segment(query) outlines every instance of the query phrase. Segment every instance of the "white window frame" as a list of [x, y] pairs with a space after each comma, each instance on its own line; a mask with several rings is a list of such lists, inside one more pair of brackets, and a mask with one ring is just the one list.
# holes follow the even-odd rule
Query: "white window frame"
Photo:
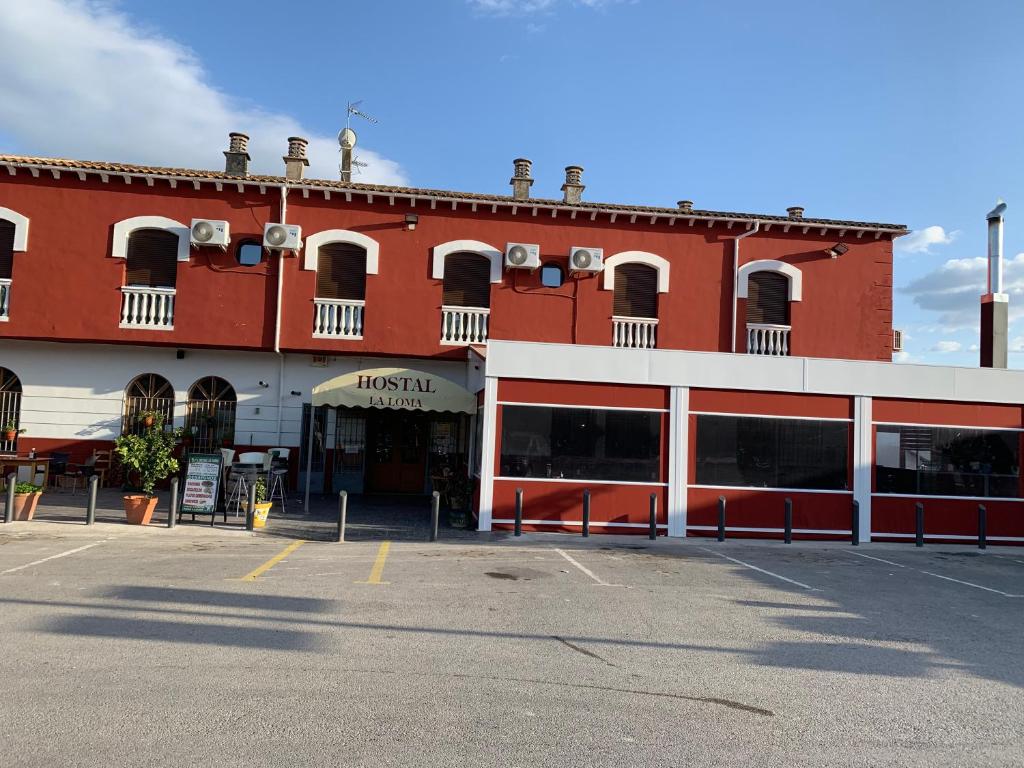
[[750, 276], [757, 272], [773, 272], [781, 274], [788, 278], [788, 301], [799, 302], [802, 298], [802, 270], [788, 263], [776, 260], [755, 260], [742, 265], [737, 272], [737, 298], [748, 299], [748, 288]]
[[614, 290], [615, 282], [615, 268], [621, 265], [633, 263], [647, 265], [657, 270], [657, 293], [669, 293], [670, 275], [670, 263], [664, 258], [654, 253], [639, 251], [624, 251], [604, 259], [603, 282], [602, 287], [606, 290]]
[[366, 274], [378, 275], [380, 245], [376, 240], [362, 233], [348, 230], [332, 229], [318, 232], [306, 237], [303, 259], [303, 269], [309, 271], [316, 271], [318, 263], [319, 250], [322, 246], [334, 243], [345, 243], [355, 245], [364, 249], [366, 253]]
[[0, 219], [6, 220], [13, 223], [15, 227], [15, 234], [14, 238], [13, 251], [18, 252], [23, 252], [27, 250], [29, 223], [29, 218], [11, 209], [4, 207], [0, 207]]
[[490, 284], [501, 283], [504, 257], [504, 252], [481, 241], [469, 240], [453, 240], [433, 247], [432, 266], [432, 278], [444, 280], [445, 263], [446, 257], [450, 254], [460, 252], [475, 253], [488, 259], [490, 263]]
[[144, 229], [155, 229], [167, 231], [176, 235], [178, 239], [176, 258], [178, 262], [189, 262], [191, 243], [191, 232], [190, 227], [170, 218], [159, 216], [136, 216], [116, 222], [114, 228], [111, 257], [116, 258], [127, 258], [128, 241], [131, 234], [137, 230]]

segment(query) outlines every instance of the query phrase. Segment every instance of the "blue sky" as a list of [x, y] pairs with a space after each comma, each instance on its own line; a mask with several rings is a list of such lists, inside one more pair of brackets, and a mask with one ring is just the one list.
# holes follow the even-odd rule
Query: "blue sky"
[[359, 99], [380, 124], [357, 123], [365, 180], [505, 193], [514, 156], [533, 159], [536, 195], [557, 196], [565, 164], [585, 166], [586, 199], [669, 205], [684, 197], [710, 209], [782, 213], [788, 205], [805, 205], [806, 215], [905, 223], [919, 232], [896, 245], [896, 325], [907, 332], [906, 360], [975, 366], [978, 302], [984, 281], [985, 215], [999, 197], [1007, 200], [1007, 274], [1013, 319], [1011, 365], [1024, 368], [1024, 167], [1021, 142], [1024, 2], [989, 2], [983, 14], [953, 0], [881, 2], [686, 2], [590, 0], [435, 0], [431, 2], [124, 2], [5, 1], [0, 31], [7, 44], [0, 52], [0, 151], [219, 168], [227, 130], [250, 132], [257, 168], [277, 173], [288, 134], [308, 135], [316, 175], [336, 175], [336, 131], [343, 125], [345, 101]]

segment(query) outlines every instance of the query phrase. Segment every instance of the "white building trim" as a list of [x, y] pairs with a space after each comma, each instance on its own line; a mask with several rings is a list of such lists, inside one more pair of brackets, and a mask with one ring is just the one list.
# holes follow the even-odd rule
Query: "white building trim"
[[756, 272], [768, 271], [783, 274], [788, 278], [789, 300], [799, 302], [802, 298], [802, 273], [800, 269], [788, 263], [776, 260], [755, 260], [740, 266], [737, 275], [737, 297], [745, 299], [748, 297], [748, 284], [750, 275]]
[[191, 246], [190, 239], [190, 227], [170, 218], [159, 216], [137, 216], [114, 223], [113, 239], [111, 257], [116, 258], [127, 258], [128, 237], [135, 231], [141, 229], [159, 229], [174, 233], [178, 237], [177, 261], [186, 263], [189, 259]]
[[6, 207], [0, 207], [0, 218], [12, 222], [15, 226], [15, 231], [13, 249], [16, 252], [23, 252], [27, 250], [27, 246], [29, 225], [29, 218]]
[[671, 387], [670, 395], [669, 439], [667, 513], [668, 535], [674, 537], [685, 537], [687, 528], [688, 496], [686, 487], [688, 467], [689, 429], [689, 389], [685, 387]]
[[854, 500], [858, 502], [860, 514], [859, 533], [859, 541], [868, 543], [871, 539], [872, 495], [872, 483], [874, 464], [874, 440], [872, 420], [873, 401], [871, 397], [857, 396], [854, 400], [853, 486]]
[[480, 476], [479, 508], [478, 531], [490, 531], [492, 527], [493, 499], [495, 476], [496, 450], [497, 401], [498, 379], [491, 377], [485, 378], [484, 389], [483, 416], [484, 420], [481, 438], [482, 442]]
[[490, 283], [501, 283], [504, 256], [502, 251], [492, 246], [482, 242], [473, 240], [453, 240], [433, 247], [432, 278], [443, 280], [444, 276], [445, 260], [447, 255], [458, 252], [464, 252], [475, 253], [488, 259], [490, 263]]
[[366, 252], [366, 274], [378, 274], [380, 247], [378, 241], [362, 233], [340, 229], [332, 229], [318, 232], [306, 237], [303, 259], [303, 270], [316, 271], [320, 246], [334, 243], [346, 243], [362, 247]]
[[665, 293], [669, 292], [670, 272], [670, 263], [662, 257], [652, 253], [640, 251], [624, 251], [604, 259], [603, 283], [602, 287], [606, 290], [613, 290], [615, 282], [615, 268], [623, 264], [634, 263], [647, 265], [655, 269], [658, 274], [657, 284], [659, 293]]

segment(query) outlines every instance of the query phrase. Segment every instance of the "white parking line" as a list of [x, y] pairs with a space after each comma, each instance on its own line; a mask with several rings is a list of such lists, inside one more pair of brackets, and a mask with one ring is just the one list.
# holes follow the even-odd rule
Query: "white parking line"
[[737, 559], [733, 558], [711, 549], [700, 547], [705, 551], [732, 562], [772, 577], [795, 585], [810, 591], [823, 591], [819, 589], [789, 578], [766, 570], [756, 566]]
[[102, 540], [63, 552], [56, 554], [19, 566], [0, 571], [0, 575], [12, 573], [25, 569], [56, 559], [71, 555], [99, 545], [110, 540]]
[[555, 551], [557, 552], [564, 558], [574, 566], [601, 586], [622, 586], [620, 585], [610, 584], [602, 580], [595, 574], [572, 557], [562, 549], [556, 548]]
[[900, 568], [906, 568], [904, 565], [880, 558], [868, 555], [862, 553], [843, 550], [848, 554], [857, 556], [891, 565]]
[[927, 571], [921, 570], [921, 573], [945, 580], [991, 592], [1010, 598], [1015, 598], [1024, 597], [1024, 595], [1006, 593], [1002, 591], [980, 585]]

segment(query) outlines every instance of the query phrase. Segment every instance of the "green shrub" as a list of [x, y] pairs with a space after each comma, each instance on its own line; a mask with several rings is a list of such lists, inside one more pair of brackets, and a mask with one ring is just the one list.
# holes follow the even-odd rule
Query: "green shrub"
[[27, 482], [19, 482], [15, 484], [15, 494], [27, 494], [41, 492], [42, 490], [42, 486]]
[[154, 413], [154, 424], [140, 433], [123, 435], [115, 440], [115, 451], [126, 467], [139, 473], [142, 491], [149, 497], [153, 494], [156, 483], [168, 477], [179, 468], [178, 460], [172, 456], [181, 430], [164, 429], [164, 418], [162, 414]]

